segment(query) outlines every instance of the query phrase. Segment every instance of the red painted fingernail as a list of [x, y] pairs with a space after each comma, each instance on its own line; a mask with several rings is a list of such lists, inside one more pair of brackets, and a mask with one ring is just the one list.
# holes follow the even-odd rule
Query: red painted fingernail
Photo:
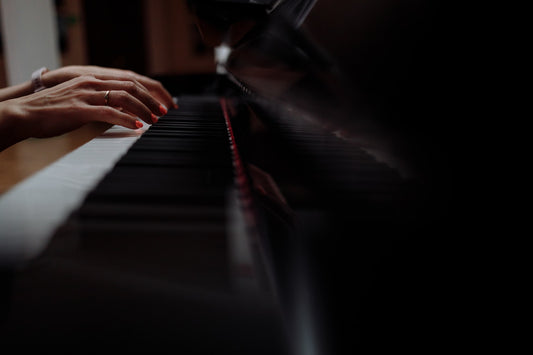
[[177, 109], [178, 109], [178, 105], [176, 104], [174, 104], [174, 108]]
[[163, 114], [161, 115], [165, 115], [167, 112], [167, 110], [161, 103], [159, 107], [161, 113]]
[[156, 116], [152, 113], [151, 116], [152, 122], [155, 123], [158, 121], [158, 117]]
[[142, 128], [143, 126], [143, 125], [140, 121], [136, 121], [135, 124], [137, 128]]

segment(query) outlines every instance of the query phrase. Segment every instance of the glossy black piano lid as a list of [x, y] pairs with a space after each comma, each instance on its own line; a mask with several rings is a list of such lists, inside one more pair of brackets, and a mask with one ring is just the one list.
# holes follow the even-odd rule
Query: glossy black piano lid
[[442, 124], [442, 120], [450, 120], [447, 101], [450, 94], [452, 68], [449, 62], [454, 53], [450, 50], [449, 25], [440, 2], [421, 0], [402, 2], [383, 0], [373, 2], [344, 0], [258, 2], [208, 1], [191, 1], [193, 8], [201, 5], [202, 10], [196, 12], [199, 27], [207, 43], [214, 45], [225, 43], [234, 49], [225, 65], [231, 75], [252, 92], [278, 104], [294, 105], [327, 126], [359, 139], [371, 136], [375, 144], [386, 145], [390, 154], [395, 156], [429, 179], [447, 174], [445, 152], [441, 145], [450, 133], [450, 126]]

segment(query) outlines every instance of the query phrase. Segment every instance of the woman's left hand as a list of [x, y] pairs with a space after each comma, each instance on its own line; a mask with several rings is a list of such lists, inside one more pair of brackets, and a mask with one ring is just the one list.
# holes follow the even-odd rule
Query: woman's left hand
[[162, 104], [169, 108], [177, 108], [170, 94], [159, 81], [150, 78], [133, 72], [134, 71], [94, 66], [66, 66], [55, 70], [48, 71], [42, 75], [42, 81], [45, 87], [49, 88], [77, 77], [89, 75], [101, 80], [114, 80], [134, 82], [142, 86]]

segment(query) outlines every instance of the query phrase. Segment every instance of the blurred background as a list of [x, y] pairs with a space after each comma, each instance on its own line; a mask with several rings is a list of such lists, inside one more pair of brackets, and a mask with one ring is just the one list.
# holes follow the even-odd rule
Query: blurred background
[[[16, 33], [10, 34], [15, 42], [21, 42], [27, 35], [41, 42], [45, 41], [42, 25], [23, 20], [28, 16], [21, 12], [30, 12], [48, 1], [52, 9], [52, 20], [56, 26], [55, 40], [59, 58], [57, 63], [48, 64], [43, 58], [41, 66], [60, 66], [89, 64], [129, 69], [151, 76], [213, 73], [214, 63], [212, 51], [205, 47], [190, 15], [187, 10], [185, 0], [56, 0], [1, 0], [3, 23], [18, 16], [23, 23]], [[6, 28], [2, 25], [2, 45], [0, 55], [0, 86], [4, 87], [10, 83], [8, 71], [10, 67], [6, 57]], [[33, 51], [34, 61], [38, 59], [42, 51]], [[38, 68], [28, 68], [27, 76], [29, 80], [32, 71]]]
[[[456, 70], [453, 63], [462, 53], [452, 48], [454, 22], [440, 1], [428, 0], [399, 1], [395, 0], [319, 0], [302, 27], [337, 63], [346, 80], [354, 84], [355, 94], [350, 99], [361, 113], [359, 116], [382, 122], [390, 130], [402, 136], [394, 150], [404, 150], [418, 168], [440, 180], [449, 181], [450, 172], [446, 161], [450, 152], [449, 139], [465, 121], [452, 106], [458, 99], [456, 84], [452, 79]], [[29, 80], [32, 72], [43, 65], [51, 69], [62, 66], [87, 64], [129, 69], [161, 80], [174, 95], [179, 96], [182, 89], [192, 93], [205, 87], [216, 70], [213, 52], [203, 41], [185, 0], [0, 0], [0, 41], [0, 87]], [[81, 140], [77, 140], [73, 147], [85, 141], [85, 137]], [[52, 149], [47, 147], [47, 163]]]
[[[207, 81], [215, 67], [212, 50], [205, 47], [184, 0], [0, 0], [0, 87], [21, 83], [29, 80], [33, 71], [43, 66], [53, 69], [63, 66], [87, 64], [129, 69], [161, 80], [166, 77], [180, 76], [180, 86], [187, 88], [202, 85], [204, 73]], [[30, 138], [14, 145], [0, 153], [0, 195], [21, 181], [105, 131], [108, 127], [95, 122], [61, 136], [45, 139]]]

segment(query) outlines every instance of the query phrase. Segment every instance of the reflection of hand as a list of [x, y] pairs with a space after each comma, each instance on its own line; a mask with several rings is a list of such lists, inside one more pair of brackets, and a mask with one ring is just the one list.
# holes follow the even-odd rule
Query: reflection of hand
[[[49, 137], [59, 135], [77, 128], [91, 121], [101, 121], [134, 129], [142, 127], [141, 122], [137, 121], [136, 116], [148, 123], [154, 123], [157, 119], [156, 115], [162, 115], [165, 109], [161, 109], [160, 103], [155, 100], [144, 87], [137, 82], [114, 80], [101, 80], [91, 76], [80, 76], [33, 94], [0, 102], [0, 118], [5, 129], [0, 130], [0, 150], [14, 143], [29, 137]], [[106, 106], [105, 93], [110, 90], [108, 101]]]
[[261, 201], [271, 207], [271, 212], [275, 211], [278, 216], [284, 218], [288, 223], [293, 219], [294, 213], [279, 188], [274, 179], [269, 174], [253, 164], [248, 164], [248, 171], [250, 175], [253, 188], [261, 199]]
[[164, 88], [160, 82], [142, 75], [136, 73], [132, 71], [94, 66], [66, 66], [61, 68], [47, 72], [42, 75], [42, 81], [45, 87], [49, 88], [74, 78], [81, 76], [90, 75], [101, 80], [109, 80], [133, 82], [143, 87], [154, 96], [157, 100], [168, 108], [176, 108], [171, 96], [168, 91]]

